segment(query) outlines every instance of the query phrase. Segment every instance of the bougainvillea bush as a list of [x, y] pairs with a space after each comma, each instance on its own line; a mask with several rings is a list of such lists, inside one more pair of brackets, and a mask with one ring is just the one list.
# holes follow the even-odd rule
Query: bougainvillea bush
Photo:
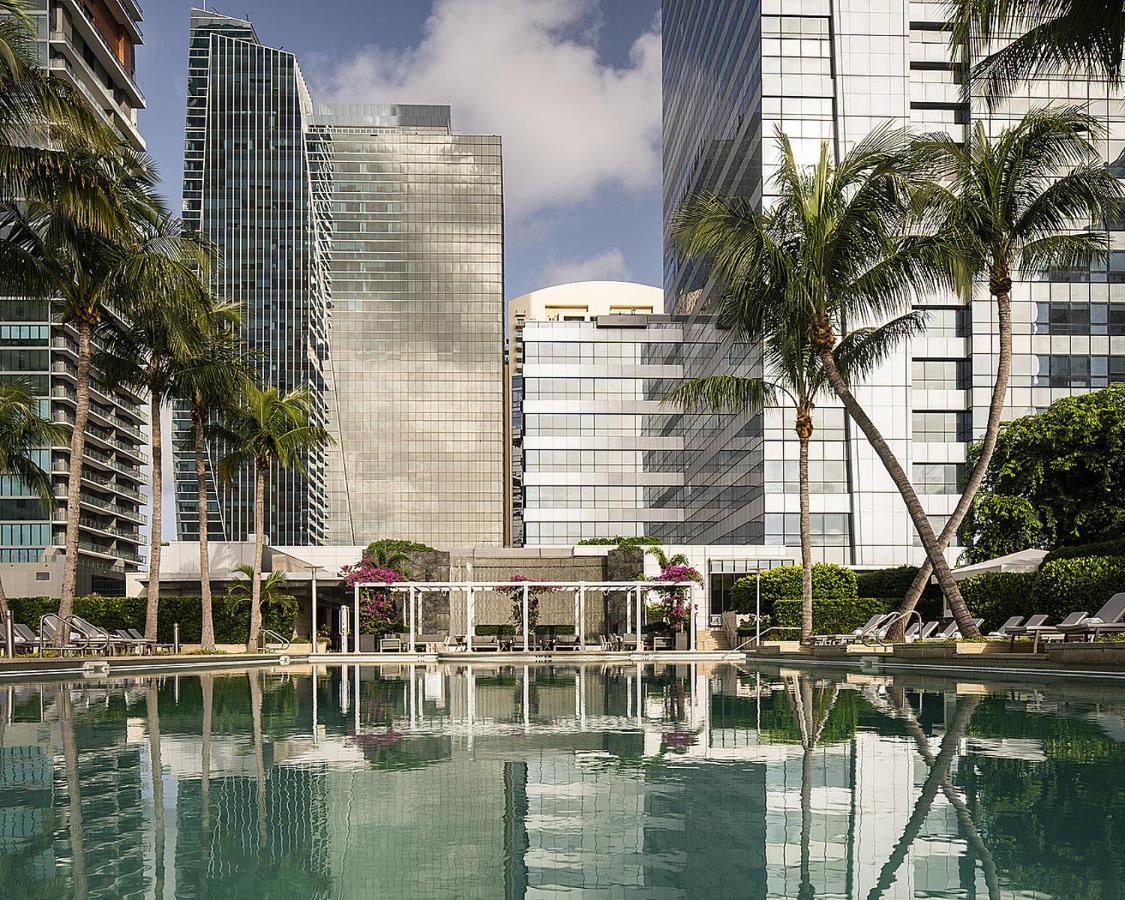
[[[541, 595], [547, 593], [559, 590], [559, 588], [539, 586], [528, 588], [528, 631], [534, 631], [538, 621]], [[523, 589], [520, 585], [508, 590], [512, 608], [512, 621], [518, 634], [523, 631]], [[528, 576], [517, 574], [510, 578], [510, 582], [523, 583], [531, 581]]]
[[686, 582], [704, 583], [701, 575], [693, 566], [677, 563], [664, 566], [660, 574], [651, 580], [658, 582], [667, 582], [675, 586], [653, 589], [658, 594], [664, 620], [674, 633], [681, 633], [687, 630], [694, 606], [690, 602], [690, 589], [681, 583]]
[[[397, 631], [401, 621], [396, 593], [388, 589], [376, 587], [362, 587], [360, 593], [360, 634], [377, 635]], [[360, 563], [340, 569], [345, 585], [351, 588], [358, 584], [383, 583], [389, 585], [405, 581], [407, 577], [392, 569], [377, 566], [366, 556]]]

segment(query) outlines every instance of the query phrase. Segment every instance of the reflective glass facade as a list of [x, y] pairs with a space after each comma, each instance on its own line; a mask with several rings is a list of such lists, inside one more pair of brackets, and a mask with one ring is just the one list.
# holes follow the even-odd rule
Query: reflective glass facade
[[[1103, 158], [1118, 168], [1125, 149], [1125, 116], [1118, 95], [1101, 83], [1078, 78], [1041, 79], [992, 113], [978, 97], [965, 104], [950, 59], [942, 0], [856, 0], [842, 5], [823, 0], [663, 0], [665, 223], [685, 199], [702, 190], [739, 194], [767, 204], [777, 160], [771, 136], [779, 126], [790, 136], [800, 161], [812, 162], [822, 139], [840, 156], [880, 122], [959, 135], [978, 117], [994, 133], [1035, 104], [1080, 103], [1108, 124]], [[937, 526], [956, 504], [956, 483], [968, 441], [985, 427], [997, 345], [991, 301], [982, 289], [969, 307], [959, 308], [952, 297], [918, 298], [930, 312], [931, 330], [895, 354], [856, 391], [898, 456], [924, 487], [923, 503]], [[683, 523], [658, 536], [673, 542], [795, 542], [797, 443], [792, 433], [792, 410], [774, 409], [756, 417], [666, 417], [663, 428], [683, 434], [685, 487], [665, 502], [684, 506]], [[1058, 277], [1035, 274], [1016, 281], [1014, 290], [1015, 354], [1008, 415], [1039, 411], [1061, 396], [1125, 379], [1125, 244], [1118, 230], [1108, 266]], [[861, 565], [890, 565], [919, 560], [906, 510], [874, 454], [832, 398], [818, 403], [812, 465], [813, 544], [821, 558]], [[712, 285], [668, 247], [665, 256], [666, 309], [692, 318], [710, 301]], [[754, 369], [752, 351], [737, 360], [693, 346], [690, 324], [684, 359], [685, 376]]]
[[[221, 251], [223, 263], [216, 275], [218, 293], [242, 306], [244, 340], [261, 382], [286, 391], [305, 386], [313, 397], [312, 424], [324, 425], [327, 420], [323, 363], [327, 353], [329, 286], [326, 180], [323, 176], [324, 152], [310, 131], [311, 99], [294, 55], [261, 45], [251, 23], [197, 10], [191, 15], [184, 173], [184, 222], [211, 240]], [[268, 475], [264, 533], [275, 543], [304, 544], [323, 542], [326, 531], [325, 459], [321, 452], [306, 458], [306, 472], [273, 468]], [[228, 486], [211, 484], [213, 535], [229, 540], [244, 540], [254, 527], [253, 472], [247, 468]], [[193, 455], [180, 448], [175, 461], [178, 533], [181, 540], [198, 539], [198, 502]], [[186, 448], [190, 418], [185, 409], [177, 408], [174, 421], [176, 447]], [[211, 446], [209, 463], [211, 472], [223, 448]]]
[[327, 370], [328, 425], [337, 443], [327, 451], [328, 542], [354, 545], [387, 536], [417, 539], [442, 548], [503, 543], [503, 199], [500, 137], [451, 133], [448, 106], [325, 105], [318, 107], [314, 128], [329, 160], [332, 306]]

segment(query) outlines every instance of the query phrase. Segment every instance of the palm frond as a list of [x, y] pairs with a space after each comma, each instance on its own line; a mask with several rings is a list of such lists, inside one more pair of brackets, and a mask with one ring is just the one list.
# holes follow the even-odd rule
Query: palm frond
[[860, 381], [888, 358], [893, 351], [904, 341], [924, 334], [926, 325], [926, 314], [920, 310], [913, 310], [880, 326], [855, 329], [843, 338], [833, 352], [838, 368], [847, 382], [852, 383]]
[[789, 392], [764, 379], [730, 375], [718, 375], [693, 379], [681, 383], [661, 401], [662, 405], [675, 405], [686, 411], [705, 411], [719, 413], [757, 412], [766, 407], [776, 405], [780, 394]]

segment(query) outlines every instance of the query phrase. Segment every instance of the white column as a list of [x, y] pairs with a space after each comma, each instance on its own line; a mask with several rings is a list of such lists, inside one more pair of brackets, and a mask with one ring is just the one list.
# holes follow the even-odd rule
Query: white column
[[410, 686], [409, 695], [409, 709], [410, 727], [412, 731], [416, 726], [417, 690], [417, 679], [415, 665], [409, 665]]
[[352, 702], [354, 721], [354, 733], [358, 735], [360, 728], [360, 666], [353, 666], [354, 672], [354, 686]]
[[360, 588], [358, 584], [354, 587], [354, 606], [353, 639], [353, 652], [359, 653], [360, 612]]
[[696, 635], [697, 625], [696, 618], [698, 611], [695, 607], [694, 599], [694, 586], [689, 585], [688, 590], [688, 603], [690, 611], [689, 616], [689, 649], [693, 651], [696, 649]]
[[319, 738], [318, 729], [318, 672], [317, 667], [314, 663], [311, 668], [312, 710], [312, 735], [314, 746], [318, 743]]
[[529, 703], [530, 699], [529, 682], [529, 667], [524, 665], [523, 670], [523, 724], [525, 733], [528, 733], [530, 729], [530, 720]]
[[573, 599], [573, 617], [576, 635], [577, 637], [581, 630], [580, 621], [580, 597], [581, 589], [580, 587], [574, 590]]
[[638, 662], [636, 665], [636, 706], [635, 711], [637, 724], [640, 725], [643, 719], [643, 685], [642, 664]]
[[[523, 639], [523, 646], [525, 652], [529, 651], [529, 586], [524, 584], [522, 590], [522, 617]], [[525, 694], [526, 692], [526, 669], [525, 671]]]
[[626, 589], [626, 605], [627, 619], [625, 632], [627, 635], [632, 633], [632, 627], [633, 609], [631, 592]]
[[416, 628], [415, 613], [415, 588], [412, 584], [409, 588], [409, 602], [410, 606], [409, 613], [409, 652], [413, 653], [415, 650]]
[[636, 649], [638, 653], [643, 651], [643, 597], [644, 589], [639, 586], [636, 590]]
[[586, 585], [584, 583], [580, 585], [578, 594], [579, 604], [579, 645], [581, 650], [586, 650], [586, 629], [585, 625], [586, 613]]
[[579, 725], [581, 730], [585, 731], [586, 725], [586, 690], [585, 667], [581, 665], [578, 670], [579, 713]]
[[312, 572], [311, 584], [310, 619], [312, 651], [315, 654], [318, 648], [318, 627], [317, 604], [317, 582], [315, 568]]
[[475, 612], [473, 608], [474, 602], [473, 589], [470, 583], [466, 583], [465, 587], [466, 591], [466, 644], [467, 652], [472, 652], [473, 648], [473, 639], [475, 623]]

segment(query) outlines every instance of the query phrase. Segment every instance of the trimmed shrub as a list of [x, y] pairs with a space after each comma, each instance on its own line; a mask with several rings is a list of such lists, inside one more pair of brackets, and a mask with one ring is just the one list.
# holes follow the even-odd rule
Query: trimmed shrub
[[1056, 560], [1080, 557], [1111, 556], [1125, 556], [1125, 536], [1081, 545], [1059, 547], [1049, 552], [1043, 559], [1043, 564]]
[[1034, 612], [1049, 614], [1052, 622], [1073, 611], [1085, 610], [1092, 616], [1114, 594], [1125, 590], [1125, 556], [1093, 556], [1057, 559], [1042, 566], [1039, 571], [1034, 590]]
[[970, 577], [960, 582], [962, 596], [974, 617], [979, 617], [985, 620], [982, 632], [995, 630], [1012, 616], [1029, 616], [1046, 610], [1033, 609], [1035, 588], [1038, 578], [1038, 573], [992, 572]]
[[[101, 627], [111, 630], [129, 628], [144, 629], [146, 601], [144, 597], [109, 597], [90, 595], [75, 599], [75, 614]], [[163, 643], [172, 643], [175, 623], [179, 622], [181, 643], [198, 643], [201, 636], [201, 601], [199, 597], [174, 596], [161, 598], [157, 640]], [[218, 595], [213, 598], [213, 618], [217, 643], [245, 644], [249, 633], [250, 603], [244, 599]], [[297, 617], [297, 603], [293, 597], [283, 597], [276, 603], [263, 605], [263, 626], [289, 638], [293, 633]], [[57, 613], [59, 602], [56, 598], [10, 598], [9, 603], [14, 619], [37, 630], [41, 616], [47, 613]]]
[[[825, 598], [813, 600], [813, 631], [818, 634], [847, 634], [863, 626], [874, 615], [893, 611], [895, 604], [883, 598]], [[776, 601], [774, 608], [774, 619], [778, 626], [799, 628], [801, 615], [801, 599], [789, 597]]]
[[[856, 574], [848, 568], [831, 563], [818, 563], [813, 565], [812, 580], [813, 597], [822, 599], [837, 598], [855, 598], [857, 594]], [[775, 602], [781, 599], [801, 596], [801, 566], [783, 566], [761, 571], [761, 602], [763, 614], [772, 614]], [[735, 611], [743, 613], [753, 613], [755, 609], [756, 575], [749, 575], [737, 580], [733, 586], [731, 596], [732, 606]]]

